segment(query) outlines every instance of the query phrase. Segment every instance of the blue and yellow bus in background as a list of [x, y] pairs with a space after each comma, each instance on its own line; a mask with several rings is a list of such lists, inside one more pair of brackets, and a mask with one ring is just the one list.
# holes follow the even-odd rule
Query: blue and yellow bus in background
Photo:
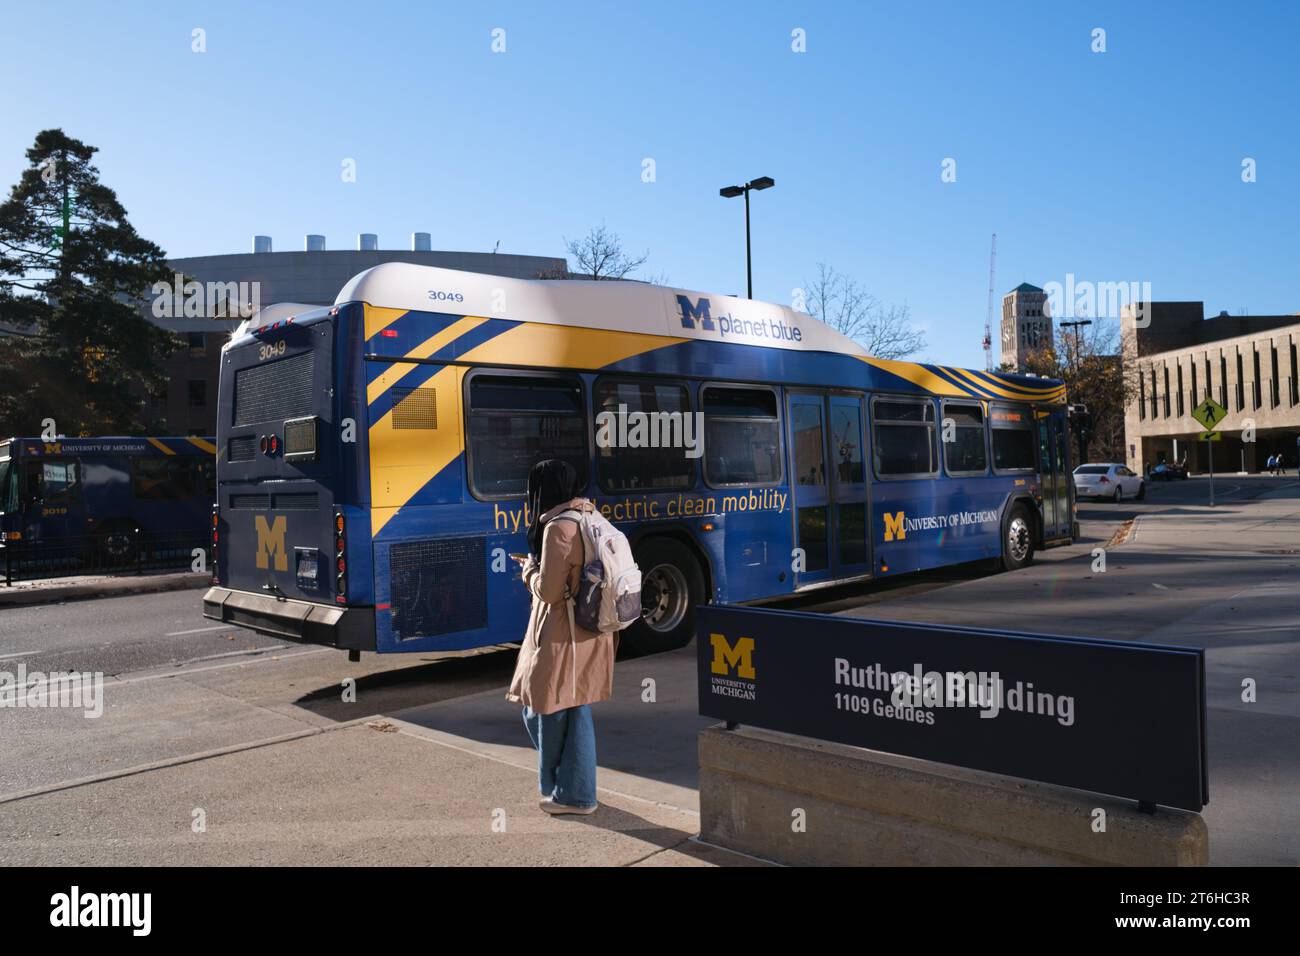
[[140, 542], [187, 535], [205, 545], [209, 516], [216, 491], [215, 445], [212, 437], [109, 437], [11, 438], [0, 442], [0, 536], [11, 557], [17, 552], [25, 562], [57, 555], [86, 564], [113, 565], [135, 562]]
[[[807, 314], [767, 303], [630, 282], [518, 280], [389, 262], [354, 277], [330, 308], [281, 311], [246, 322], [223, 349], [219, 401], [217, 506], [212, 516], [215, 578], [203, 601], [206, 616], [278, 636], [359, 651], [400, 652], [460, 649], [521, 640], [529, 602], [508, 553], [524, 551], [526, 475], [534, 461], [551, 456], [573, 462], [603, 513], [627, 532], [643, 574], [644, 616], [623, 638], [643, 653], [684, 645], [693, 634], [693, 608], [701, 602], [758, 602], [832, 584], [873, 579], [983, 558], [1020, 568], [1038, 549], [1069, 542], [1076, 535], [1064, 385], [1058, 381], [875, 358]], [[698, 423], [703, 438], [693, 448], [601, 441], [601, 415], [634, 413], [658, 422]]]

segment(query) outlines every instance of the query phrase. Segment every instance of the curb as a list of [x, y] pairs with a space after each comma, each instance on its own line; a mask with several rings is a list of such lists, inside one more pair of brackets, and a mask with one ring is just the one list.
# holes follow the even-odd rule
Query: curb
[[39, 605], [69, 601], [204, 588], [210, 583], [211, 574], [186, 572], [181, 574], [148, 575], [137, 577], [110, 578], [94, 582], [61, 584], [25, 589], [20, 585], [9, 589], [0, 584], [0, 608]]

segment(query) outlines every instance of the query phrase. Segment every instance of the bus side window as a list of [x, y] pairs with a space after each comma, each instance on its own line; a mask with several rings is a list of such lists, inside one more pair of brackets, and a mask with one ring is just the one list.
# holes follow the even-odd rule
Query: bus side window
[[196, 492], [195, 463], [189, 459], [170, 458], [139, 458], [132, 461], [132, 489], [136, 497], [147, 500], [176, 500], [192, 497]]
[[73, 499], [80, 494], [79, 471], [77, 461], [59, 460], [43, 460], [30, 463], [28, 467], [28, 492], [32, 501], [47, 504], [55, 504]]
[[515, 373], [509, 376], [470, 373], [466, 414], [469, 488], [477, 498], [486, 499], [521, 496], [526, 493], [528, 472], [539, 459], [556, 458], [567, 461], [577, 469], [583, 488], [586, 484], [589, 470], [588, 434], [581, 382], [574, 377]]
[[1037, 469], [1037, 443], [1030, 409], [1016, 406], [995, 405], [990, 408], [991, 439], [994, 470], [998, 472], [1031, 472]]
[[596, 411], [596, 469], [599, 485], [605, 492], [684, 490], [695, 486], [695, 459], [687, 456], [687, 437], [697, 449], [704, 436], [695, 434], [686, 386], [649, 380], [625, 380], [603, 379], [596, 384], [594, 399]]
[[931, 477], [937, 473], [938, 463], [934, 405], [929, 399], [876, 398], [873, 405], [873, 428], [877, 476], [883, 477]]
[[951, 423], [952, 439], [944, 441], [945, 466], [948, 473], [965, 475], [984, 474], [987, 469], [987, 457], [983, 409], [979, 404], [968, 403], [944, 402], [943, 409], [944, 419], [943, 426], [946, 439]]
[[11, 460], [0, 462], [0, 512], [14, 513], [20, 510], [18, 495], [18, 470], [15, 463]]
[[749, 485], [766, 486], [780, 484], [783, 475], [780, 431], [775, 392], [769, 389], [705, 386], [701, 392], [705, 426], [704, 453], [705, 480], [711, 486]]

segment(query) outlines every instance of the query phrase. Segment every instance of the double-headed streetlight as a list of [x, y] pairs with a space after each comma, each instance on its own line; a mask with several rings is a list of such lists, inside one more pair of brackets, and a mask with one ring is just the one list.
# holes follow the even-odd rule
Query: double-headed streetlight
[[750, 244], [749, 190], [762, 190], [774, 186], [774, 180], [770, 177], [763, 176], [741, 186], [730, 186], [720, 189], [720, 195], [725, 198], [733, 198], [743, 195], [745, 200], [745, 227], [747, 282], [747, 297], [752, 299], [752, 268]]
[[1092, 320], [1078, 320], [1071, 322], [1062, 321], [1059, 324], [1062, 329], [1072, 328], [1074, 331], [1075, 344], [1074, 357], [1074, 371], [1077, 379], [1079, 365], [1080, 347], [1079, 328], [1092, 325]]

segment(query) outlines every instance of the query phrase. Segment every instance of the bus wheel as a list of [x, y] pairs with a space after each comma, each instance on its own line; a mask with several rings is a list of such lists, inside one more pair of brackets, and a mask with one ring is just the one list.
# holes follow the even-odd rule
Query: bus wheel
[[101, 532], [99, 538], [98, 553], [101, 566], [108, 567], [116, 567], [130, 564], [135, 561], [137, 544], [133, 529], [125, 525], [114, 525]]
[[704, 578], [698, 562], [684, 545], [669, 538], [657, 538], [648, 541], [636, 550], [636, 561], [642, 572], [642, 617], [620, 634], [620, 643], [631, 651], [634, 656], [656, 653], [686, 646], [694, 635], [694, 609], [704, 598]]
[[1027, 508], [1022, 504], [1016, 504], [1012, 508], [1004, 525], [1001, 566], [1006, 570], [1015, 570], [1025, 567], [1032, 561], [1034, 550], [1032, 523]]

